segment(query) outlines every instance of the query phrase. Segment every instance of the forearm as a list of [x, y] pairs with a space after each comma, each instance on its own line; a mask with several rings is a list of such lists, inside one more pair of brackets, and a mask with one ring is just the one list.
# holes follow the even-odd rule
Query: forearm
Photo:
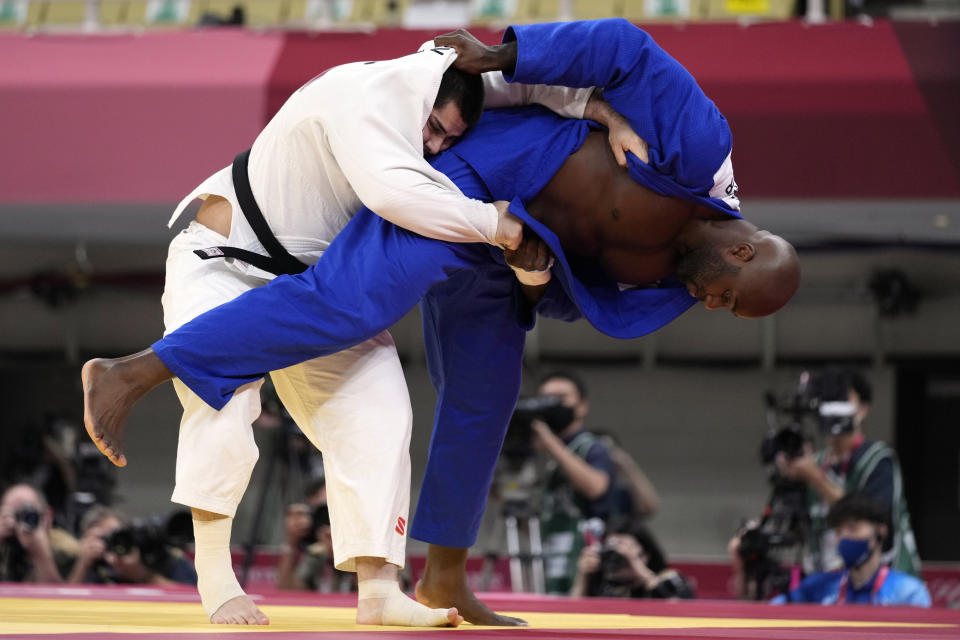
[[586, 103], [582, 118], [592, 120], [610, 129], [613, 124], [621, 122], [627, 124], [626, 119], [613, 108], [603, 97], [602, 90], [594, 88]]
[[283, 554], [277, 568], [277, 574], [276, 585], [278, 589], [287, 590], [302, 590], [306, 588], [296, 575], [295, 568], [300, 554], [294, 545], [288, 545], [288, 550]]
[[588, 575], [579, 570], [574, 579], [569, 595], [572, 597], [583, 597], [587, 596], [587, 583]]
[[45, 550], [32, 555], [34, 565], [33, 578], [33, 582], [44, 583], [62, 583], [63, 579], [58, 570], [52, 554], [49, 550]]
[[545, 294], [549, 286], [549, 282], [539, 285], [533, 285], [519, 284], [524, 297], [529, 304], [533, 307], [538, 304]]
[[624, 452], [614, 457], [617, 469], [627, 480], [630, 493], [636, 503], [644, 515], [651, 515], [659, 510], [660, 504], [660, 499], [654, 487], [647, 476], [631, 457]]
[[592, 500], [600, 498], [607, 490], [609, 486], [610, 478], [608, 474], [591, 466], [582, 458], [573, 453], [560, 439], [547, 440], [547, 448], [569, 480], [575, 490]]
[[77, 559], [66, 581], [68, 584], [83, 584], [86, 580], [86, 576], [92, 566], [93, 563], [81, 557]]
[[830, 482], [824, 473], [818, 469], [816, 473], [812, 474], [807, 480], [807, 484], [817, 492], [828, 505], [832, 505], [844, 496], [844, 489]]

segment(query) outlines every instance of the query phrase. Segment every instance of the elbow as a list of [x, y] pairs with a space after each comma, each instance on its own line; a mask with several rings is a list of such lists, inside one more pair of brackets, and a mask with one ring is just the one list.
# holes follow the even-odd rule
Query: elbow
[[586, 492], [586, 497], [591, 500], [597, 500], [603, 497], [608, 491], [610, 484], [610, 476], [605, 472], [597, 472], [597, 476], [591, 484], [589, 491]]

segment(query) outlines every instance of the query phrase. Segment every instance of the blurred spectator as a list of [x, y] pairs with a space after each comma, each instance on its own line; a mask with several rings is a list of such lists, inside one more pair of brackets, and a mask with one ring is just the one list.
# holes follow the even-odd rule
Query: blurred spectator
[[882, 561], [883, 542], [890, 536], [887, 508], [863, 493], [849, 493], [833, 504], [827, 518], [830, 527], [838, 534], [837, 550], [843, 561], [845, 569], [826, 573], [817, 573], [807, 577], [797, 588], [772, 600], [776, 604], [789, 603], [850, 604], [931, 606], [930, 594], [922, 581], [915, 577], [891, 568]]
[[80, 528], [81, 538], [79, 555], [68, 580], [73, 583], [125, 584], [152, 584], [157, 585], [196, 584], [197, 580], [192, 564], [168, 538], [163, 528], [151, 522], [139, 522], [131, 525], [122, 513], [97, 504], [87, 511], [81, 521]]
[[886, 535], [885, 558], [893, 567], [914, 575], [919, 575], [920, 563], [903, 489], [903, 482], [895, 452], [883, 442], [866, 440], [863, 429], [872, 396], [872, 388], [863, 376], [853, 371], [829, 371], [822, 376], [822, 395], [820, 403], [820, 427], [826, 438], [827, 446], [815, 453], [792, 458], [779, 454], [776, 460], [778, 471], [784, 478], [805, 483], [807, 487], [809, 512], [811, 524], [805, 545], [806, 549], [804, 564], [805, 573], [835, 569], [841, 564], [832, 551], [835, 546], [825, 519], [829, 508], [846, 494], [856, 491], [865, 493], [885, 509], [893, 526], [892, 535]]
[[95, 505], [86, 512], [80, 522], [78, 529], [80, 543], [76, 561], [68, 579], [69, 583], [98, 583], [105, 584], [114, 582], [110, 565], [105, 560], [107, 542], [112, 534], [127, 524], [119, 513], [102, 505]]
[[606, 535], [602, 543], [595, 541], [583, 548], [578, 560], [577, 573], [569, 595], [576, 597], [666, 598], [671, 597], [694, 598], [693, 590], [687, 580], [675, 571], [668, 568], [664, 553], [646, 528], [635, 523], [629, 523]]
[[884, 443], [866, 440], [862, 427], [869, 411], [872, 389], [864, 377], [851, 370], [830, 369], [818, 375], [802, 374], [790, 411], [816, 412], [819, 428], [827, 445], [816, 453], [808, 442], [780, 449], [772, 455], [775, 466], [775, 489], [762, 520], [751, 522], [732, 539], [729, 545], [733, 568], [733, 581], [742, 597], [761, 599], [796, 588], [803, 575], [838, 569], [843, 563], [836, 551], [835, 533], [827, 524], [826, 517], [830, 507], [848, 493], [863, 492], [885, 509], [892, 527], [885, 541], [883, 560], [899, 570], [915, 575], [919, 574], [920, 564], [903, 489], [903, 482], [895, 452]]
[[608, 449], [615, 468], [612, 491], [611, 504], [612, 516], [625, 517], [635, 521], [640, 521], [653, 516], [660, 508], [660, 499], [652, 483], [632, 455], [622, 447], [614, 434], [604, 431], [593, 429], [594, 434], [600, 437], [602, 442]]
[[355, 574], [337, 570], [334, 565], [329, 515], [325, 499], [325, 485], [320, 481], [314, 481], [308, 485], [306, 492], [308, 502], [313, 504], [295, 503], [288, 506], [285, 519], [286, 533], [286, 548], [278, 566], [277, 588], [281, 589], [318, 591], [323, 593], [356, 591]]
[[77, 553], [77, 542], [65, 531], [52, 527], [53, 512], [40, 492], [28, 484], [16, 484], [5, 491], [0, 502], [0, 581], [60, 583], [69, 572]]
[[605, 521], [610, 516], [614, 468], [609, 449], [599, 437], [584, 428], [585, 419], [589, 411], [589, 401], [586, 386], [577, 376], [567, 373], [553, 373], [543, 378], [537, 392], [538, 397], [556, 397], [568, 410], [562, 421], [558, 416], [547, 422], [536, 420], [532, 423], [535, 444], [548, 455], [542, 505], [542, 525], [547, 593], [569, 593], [576, 571], [576, 563], [583, 545], [582, 531], [587, 520], [597, 518]]

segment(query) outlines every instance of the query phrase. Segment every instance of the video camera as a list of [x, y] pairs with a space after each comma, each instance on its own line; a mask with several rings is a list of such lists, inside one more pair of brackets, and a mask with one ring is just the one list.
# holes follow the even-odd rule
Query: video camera
[[808, 439], [806, 425], [812, 422], [821, 434], [829, 436], [842, 435], [853, 431], [856, 408], [849, 400], [850, 389], [856, 390], [865, 401], [869, 401], [869, 390], [864, 380], [852, 372], [832, 369], [821, 372], [804, 371], [800, 375], [797, 384], [789, 394], [779, 397], [769, 391], [766, 396], [768, 431], [760, 445], [760, 461], [771, 469], [769, 480], [772, 490], [761, 519], [741, 535], [739, 553], [743, 562], [746, 581], [755, 584], [754, 596], [762, 600], [773, 594], [785, 591], [790, 581], [790, 566], [799, 564], [805, 533], [810, 526], [806, 484], [782, 477], [774, 463], [778, 455], [793, 459], [803, 456]]
[[533, 455], [532, 441], [532, 424], [534, 420], [541, 420], [555, 433], [561, 432], [573, 422], [575, 416], [573, 408], [563, 405], [560, 397], [549, 395], [522, 398], [518, 401], [510, 421], [501, 454], [508, 459], [521, 461]]

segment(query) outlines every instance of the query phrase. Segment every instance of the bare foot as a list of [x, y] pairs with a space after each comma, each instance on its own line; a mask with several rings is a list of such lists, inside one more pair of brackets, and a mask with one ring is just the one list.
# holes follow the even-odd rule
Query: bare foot
[[424, 580], [420, 580], [415, 587], [416, 598], [421, 603], [429, 607], [455, 607], [466, 621], [476, 625], [503, 626], [526, 626], [527, 622], [519, 618], [497, 614], [480, 601], [465, 584], [452, 585], [429, 584]]
[[260, 611], [249, 596], [241, 595], [225, 602], [210, 618], [211, 623], [216, 624], [261, 625], [269, 625], [269, 618]]
[[100, 451], [117, 466], [124, 467], [127, 462], [122, 450], [122, 442], [128, 414], [133, 405], [148, 391], [161, 382], [171, 378], [172, 374], [152, 350], [148, 349], [135, 355], [114, 359], [94, 359], [85, 363], [81, 372], [81, 377], [84, 395], [84, 422], [87, 433]]
[[383, 625], [429, 627], [447, 626], [458, 627], [464, 620], [456, 608], [431, 608], [415, 601], [399, 591], [393, 596], [386, 598], [366, 598], [358, 600], [356, 623], [364, 625]]

